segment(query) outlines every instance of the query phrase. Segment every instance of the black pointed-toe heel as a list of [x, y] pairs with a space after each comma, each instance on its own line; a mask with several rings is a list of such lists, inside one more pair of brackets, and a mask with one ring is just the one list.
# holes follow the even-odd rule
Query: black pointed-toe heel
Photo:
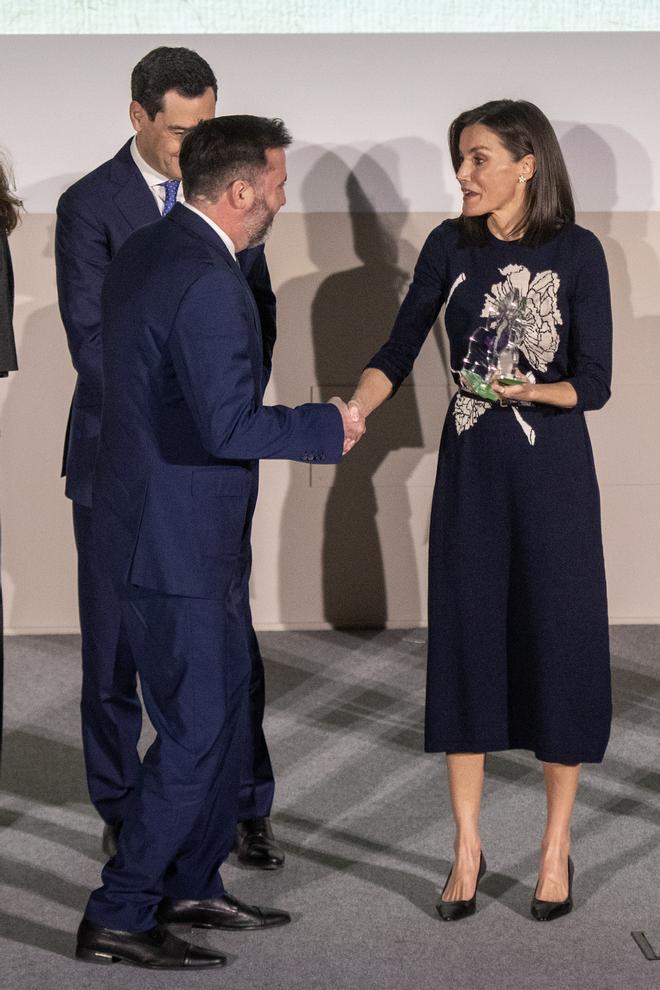
[[533, 918], [537, 921], [551, 921], [570, 913], [573, 907], [572, 891], [574, 872], [574, 866], [570, 855], [568, 858], [568, 897], [563, 901], [549, 901], [541, 900], [536, 897], [536, 889], [538, 889], [538, 882], [531, 904], [531, 913]]
[[451, 877], [451, 870], [442, 892], [441, 898], [436, 905], [436, 909], [440, 917], [444, 921], [457, 921], [470, 916], [474, 914], [476, 910], [476, 897], [479, 884], [486, 870], [487, 866], [483, 853], [481, 851], [479, 869], [473, 896], [469, 900], [451, 901], [447, 901], [441, 900]]

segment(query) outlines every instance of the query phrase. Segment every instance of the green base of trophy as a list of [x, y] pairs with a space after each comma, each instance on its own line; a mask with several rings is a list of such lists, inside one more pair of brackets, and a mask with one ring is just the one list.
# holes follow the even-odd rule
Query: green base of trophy
[[463, 369], [460, 376], [467, 390], [479, 397], [494, 402], [498, 402], [500, 397], [493, 391], [489, 383], [474, 371]]
[[502, 376], [497, 378], [498, 383], [505, 386], [513, 386], [522, 384], [526, 383], [524, 379], [515, 378], [513, 377]]

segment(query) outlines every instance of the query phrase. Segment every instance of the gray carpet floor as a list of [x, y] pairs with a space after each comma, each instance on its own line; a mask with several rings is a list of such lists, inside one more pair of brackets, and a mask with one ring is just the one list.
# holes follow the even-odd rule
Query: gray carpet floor
[[99, 821], [87, 800], [79, 736], [79, 642], [77, 637], [25, 637], [6, 640], [6, 731], [0, 794], [0, 989], [5, 990], [225, 986], [234, 990], [404, 990], [532, 988], [536, 990], [640, 990], [660, 986], [660, 962], [647, 961], [631, 937], [631, 930], [644, 930], [660, 955], [660, 627], [628, 627], [612, 629], [616, 715], [610, 747], [603, 766], [585, 767], [574, 821], [575, 911], [551, 925], [538, 925], [529, 916], [544, 816], [542, 777], [533, 757], [517, 751], [489, 757], [482, 820], [483, 841], [489, 869], [481, 887], [477, 915], [455, 926], [440, 923], [433, 906], [451, 861], [452, 825], [442, 759], [422, 754], [425, 631], [268, 633], [260, 636], [267, 665], [269, 702], [267, 732], [278, 776], [274, 824], [288, 857], [281, 873], [249, 872], [231, 860], [222, 871], [228, 889], [250, 902], [287, 907], [295, 917], [292, 926], [263, 933], [195, 933], [196, 941], [226, 950], [231, 961], [224, 970], [189, 974], [152, 972], [121, 966], [98, 967], [73, 961], [74, 933], [90, 889], [97, 885], [102, 862]]

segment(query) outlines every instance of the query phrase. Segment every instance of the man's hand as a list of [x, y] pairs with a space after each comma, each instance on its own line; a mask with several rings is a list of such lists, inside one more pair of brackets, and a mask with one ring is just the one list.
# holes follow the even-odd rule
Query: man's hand
[[343, 400], [338, 397], [333, 397], [329, 401], [337, 407], [341, 413], [344, 430], [344, 437], [343, 454], [345, 455], [360, 439], [366, 431], [366, 425], [365, 418], [362, 414], [357, 403], [351, 402], [348, 406]]

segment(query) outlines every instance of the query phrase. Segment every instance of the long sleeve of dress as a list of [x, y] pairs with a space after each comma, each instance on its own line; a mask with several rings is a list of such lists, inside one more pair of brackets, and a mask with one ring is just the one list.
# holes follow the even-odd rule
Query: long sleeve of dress
[[389, 338], [366, 366], [381, 370], [391, 382], [395, 392], [410, 373], [421, 348], [440, 311], [446, 297], [446, 253], [441, 228], [436, 228], [429, 235], [422, 249], [415, 268], [413, 280], [399, 311]]
[[6, 377], [9, 372], [18, 369], [13, 327], [13, 313], [14, 287], [13, 272], [7, 237], [4, 231], [0, 231], [0, 377]]
[[579, 412], [600, 409], [610, 397], [612, 361], [612, 318], [608, 272], [602, 247], [594, 235], [585, 231], [586, 236], [580, 246], [581, 262], [577, 271], [571, 308], [571, 333], [569, 341], [569, 379], [577, 394]]

